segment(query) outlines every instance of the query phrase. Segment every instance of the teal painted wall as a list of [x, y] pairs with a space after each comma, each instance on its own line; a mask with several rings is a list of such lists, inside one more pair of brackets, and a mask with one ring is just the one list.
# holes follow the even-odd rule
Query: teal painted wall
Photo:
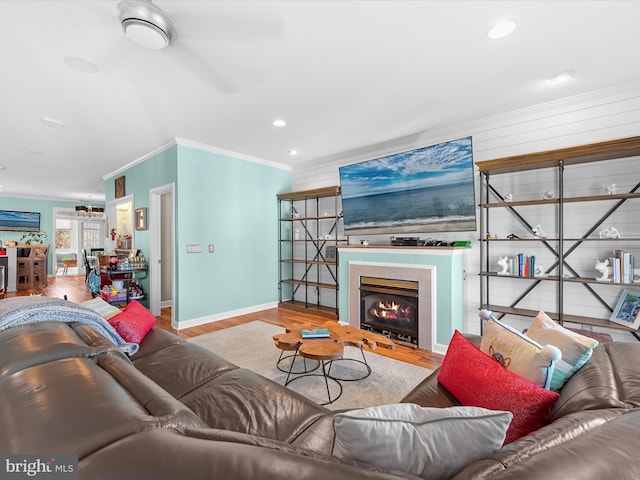
[[[133, 195], [133, 208], [149, 208], [149, 191], [154, 188], [177, 182], [177, 146], [174, 145], [117, 175], [106, 180], [105, 189], [106, 203], [107, 205], [115, 199], [115, 191], [114, 178], [125, 175], [125, 195]], [[148, 260], [150, 244], [149, 229], [138, 231], [134, 229], [133, 236], [133, 244]], [[149, 276], [139, 281], [147, 293], [149, 292]], [[177, 196], [178, 186], [176, 185], [176, 198]], [[110, 220], [111, 227], [115, 223]], [[148, 306], [148, 300], [143, 302]]]
[[[69, 208], [73, 209], [79, 202], [55, 201], [51, 200], [33, 199], [13, 197], [0, 197], [0, 209], [22, 211], [40, 212], [41, 216], [41, 230], [47, 233], [47, 242], [51, 245], [47, 271], [49, 276], [53, 274], [53, 266], [51, 250], [55, 247], [55, 237], [53, 213], [53, 208]], [[24, 232], [0, 231], [0, 239], [3, 243], [10, 239], [19, 242]], [[98, 203], [94, 206], [100, 206]]]
[[[176, 223], [177, 263], [177, 283], [180, 287], [177, 321], [185, 321], [278, 301], [278, 222], [276, 193], [290, 191], [291, 171], [184, 146], [178, 146], [178, 195]], [[202, 245], [202, 253], [187, 253], [188, 244]], [[208, 253], [208, 244], [214, 244], [215, 254]]]
[[340, 321], [349, 322], [349, 299], [348, 295], [349, 275], [349, 261], [397, 264], [420, 265], [434, 265], [436, 269], [436, 319], [437, 325], [435, 343], [447, 346], [455, 329], [464, 331], [464, 255], [458, 251], [453, 255], [431, 255], [419, 254], [413, 255], [408, 253], [363, 253], [351, 251], [347, 249], [340, 249], [339, 254], [338, 276], [340, 285], [344, 287], [339, 289], [339, 311]]
[[[278, 223], [276, 194], [290, 190], [291, 175], [290, 171], [181, 145], [175, 145], [106, 180], [106, 204], [114, 200], [114, 178], [124, 174], [126, 195], [133, 195], [134, 208], [149, 207], [149, 190], [175, 182], [175, 276], [174, 319], [177, 323], [200, 319], [231, 311], [278, 301]], [[148, 257], [150, 244], [149, 231], [134, 231], [134, 246]], [[186, 253], [188, 244], [201, 244], [202, 253]], [[149, 293], [148, 277], [140, 282]], [[208, 244], [214, 244], [215, 254], [208, 253]]]

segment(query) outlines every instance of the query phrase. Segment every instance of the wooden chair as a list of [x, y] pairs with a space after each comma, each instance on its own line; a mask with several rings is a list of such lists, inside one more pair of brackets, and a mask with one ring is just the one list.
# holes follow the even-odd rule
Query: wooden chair
[[87, 283], [90, 272], [92, 269], [92, 267], [88, 259], [86, 249], [82, 249], [81, 251], [83, 263], [84, 263], [85, 271], [85, 283], [86, 281]]
[[63, 275], [66, 276], [68, 272], [68, 266], [64, 263], [57, 263], [56, 266], [54, 275], [57, 276], [59, 269], [62, 269], [63, 271]]

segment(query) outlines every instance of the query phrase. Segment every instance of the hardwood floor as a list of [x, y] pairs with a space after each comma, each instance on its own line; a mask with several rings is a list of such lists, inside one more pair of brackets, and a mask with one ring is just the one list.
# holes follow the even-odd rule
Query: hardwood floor
[[[188, 338], [257, 320], [263, 321], [284, 327], [295, 324], [310, 323], [315, 326], [320, 326], [329, 319], [336, 319], [335, 311], [321, 308], [306, 308], [302, 305], [286, 303], [279, 307], [227, 319], [199, 326], [178, 330], [171, 329], [171, 308], [163, 308], [158, 319], [158, 326], [184, 338]], [[19, 295], [42, 294], [52, 297], [64, 298], [65, 294], [68, 300], [79, 303], [91, 298], [84, 276], [70, 276], [48, 278], [48, 287], [6, 294], [7, 297]], [[430, 369], [438, 368], [442, 362], [442, 356], [425, 350], [398, 345], [394, 350], [378, 348], [375, 353]]]

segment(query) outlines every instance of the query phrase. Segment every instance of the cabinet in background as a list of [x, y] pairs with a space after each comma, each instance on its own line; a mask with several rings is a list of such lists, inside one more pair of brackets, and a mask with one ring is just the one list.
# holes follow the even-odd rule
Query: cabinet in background
[[30, 245], [17, 245], [16, 274], [16, 286], [18, 291], [33, 289], [47, 286], [47, 271], [49, 244], [32, 244]]

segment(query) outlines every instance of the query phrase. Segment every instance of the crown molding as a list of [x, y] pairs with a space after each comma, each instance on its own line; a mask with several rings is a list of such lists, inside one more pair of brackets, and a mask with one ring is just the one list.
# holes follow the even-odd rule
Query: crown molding
[[[7, 192], [2, 192], [4, 193], [0, 193], [0, 198], [16, 198], [28, 200], [48, 201], [64, 203], [65, 202], [77, 204], [80, 203], [87, 203], [87, 201], [76, 198], [64, 197], [38, 196], [31, 195], [11, 194]], [[100, 204], [104, 203], [104, 199], [100, 200], [96, 198], [94, 198], [92, 203]]]
[[116, 170], [106, 174], [101, 178], [105, 181], [122, 173], [134, 166], [144, 162], [146, 160], [168, 149], [177, 144], [176, 139], [172, 138], [160, 146], [148, 153], [119, 168]]
[[175, 138], [178, 145], [189, 147], [234, 158], [235, 159], [243, 160], [285, 170], [291, 170], [291, 166], [281, 163], [245, 154], [216, 147], [190, 140], [178, 137]]
[[132, 167], [142, 163], [152, 157], [174, 146], [183, 146], [217, 154], [226, 156], [232, 158], [251, 162], [285, 170], [291, 170], [291, 166], [281, 163], [260, 158], [237, 152], [216, 147], [180, 137], [174, 137], [157, 148], [125, 165], [114, 171], [105, 174], [102, 178], [105, 181], [116, 176], [121, 174]]

